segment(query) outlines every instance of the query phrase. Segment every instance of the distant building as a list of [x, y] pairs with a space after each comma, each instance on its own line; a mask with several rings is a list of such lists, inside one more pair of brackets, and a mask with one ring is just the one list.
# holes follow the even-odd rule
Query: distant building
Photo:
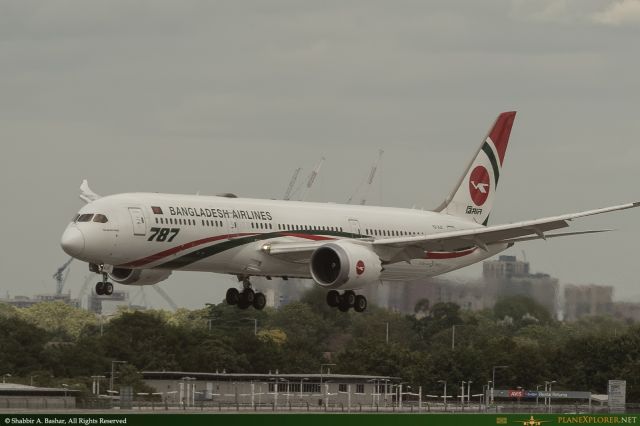
[[416, 304], [426, 300], [430, 306], [440, 303], [454, 303], [466, 310], [480, 310], [492, 307], [495, 302], [487, 299], [482, 282], [460, 283], [442, 278], [429, 278], [408, 282], [386, 282], [382, 284], [368, 287], [362, 291], [372, 304], [394, 311], [409, 314], [415, 313]]
[[373, 304], [392, 310], [409, 314], [415, 313], [416, 303], [427, 300], [430, 307], [438, 303], [455, 303], [465, 310], [475, 311], [485, 309], [491, 309], [500, 298], [517, 295], [523, 295], [531, 298], [546, 308], [554, 318], [557, 318], [559, 309], [559, 281], [547, 274], [531, 274], [529, 262], [520, 261], [514, 256], [501, 256], [496, 260], [485, 261], [483, 265], [483, 280], [462, 283], [439, 277], [400, 283], [385, 283], [367, 288], [362, 291]]
[[310, 288], [314, 285], [312, 281], [292, 278], [287, 280], [275, 279], [274, 280], [256, 277], [252, 281], [254, 285], [254, 290], [264, 292], [267, 302], [266, 306], [275, 308], [279, 308], [300, 300]]
[[624, 302], [613, 302], [613, 313], [614, 317], [618, 319], [623, 320], [630, 322], [640, 322], [640, 303]]
[[96, 314], [104, 314], [116, 312], [119, 306], [130, 307], [129, 292], [122, 290], [115, 290], [112, 295], [98, 295], [94, 292], [92, 292], [88, 295], [87, 304], [88, 310]]
[[491, 260], [483, 262], [483, 276], [485, 280], [500, 280], [509, 279], [512, 277], [516, 276], [520, 277], [529, 275], [529, 263], [525, 261], [518, 261], [516, 256], [501, 255], [497, 260]]
[[0, 299], [0, 303], [5, 303], [13, 306], [17, 308], [28, 308], [38, 303], [59, 301], [71, 306], [79, 307], [79, 301], [76, 299], [72, 299], [69, 293], [64, 294], [43, 294], [34, 296], [33, 298], [25, 296], [15, 296], [12, 298], [8, 296], [4, 299]]
[[613, 286], [593, 285], [574, 285], [570, 284], [565, 286], [564, 293], [565, 304], [564, 315], [564, 319], [568, 321], [574, 321], [587, 316], [605, 315], [612, 316], [614, 312], [612, 299], [613, 295]]
[[485, 286], [486, 297], [492, 299], [494, 303], [501, 298], [519, 295], [528, 297], [545, 307], [554, 318], [559, 318], [559, 283], [557, 279], [543, 273], [530, 274], [530, 262], [517, 260], [516, 256], [506, 256], [502, 255], [496, 260], [484, 261], [483, 266], [483, 275]]
[[354, 406], [360, 404], [383, 405], [395, 402], [401, 380], [397, 377], [319, 373], [301, 374], [236, 374], [232, 373], [156, 372], [141, 372], [144, 382], [155, 390], [167, 404], [183, 404], [187, 406], [197, 406], [206, 401], [216, 404], [262, 405], [275, 404], [282, 407], [292, 404], [307, 404], [315, 406], [333, 406], [337, 404], [346, 404], [349, 400]]
[[11, 383], [0, 383], [0, 407], [8, 409], [46, 409], [50, 410], [55, 409], [74, 409], [76, 406], [76, 396], [80, 393], [76, 390], [61, 388], [44, 388]]

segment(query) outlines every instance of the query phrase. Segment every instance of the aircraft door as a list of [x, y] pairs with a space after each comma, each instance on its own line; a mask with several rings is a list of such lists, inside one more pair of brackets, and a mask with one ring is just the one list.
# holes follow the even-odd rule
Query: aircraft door
[[232, 216], [226, 219], [226, 220], [228, 228], [228, 239], [232, 239], [239, 235], [239, 223], [236, 218], [235, 220]]
[[355, 235], [353, 235], [354, 238], [358, 238], [362, 235], [360, 226], [359, 221], [360, 220], [351, 218], [350, 220], [349, 218], [350, 232]]
[[225, 214], [222, 220], [225, 227], [225, 230], [227, 235], [227, 239], [232, 239], [238, 236], [239, 230], [239, 224], [237, 219], [233, 217], [233, 209], [226, 209], [227, 214]]
[[146, 235], [146, 224], [144, 216], [142, 209], [135, 207], [130, 207], [129, 212], [132, 220], [133, 228], [133, 234], [135, 235], [142, 236]]

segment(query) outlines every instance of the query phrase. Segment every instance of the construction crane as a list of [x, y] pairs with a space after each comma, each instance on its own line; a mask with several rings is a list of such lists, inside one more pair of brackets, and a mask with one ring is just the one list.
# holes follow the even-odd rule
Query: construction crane
[[157, 284], [153, 285], [152, 286], [152, 287], [169, 305], [174, 311], [178, 309], [178, 307], [176, 304], [166, 292]]
[[56, 295], [61, 295], [65, 283], [69, 272], [69, 266], [73, 260], [71, 256], [63, 265], [59, 267], [52, 277], [56, 280]]
[[[375, 162], [372, 166], [367, 180], [363, 191], [363, 195], [360, 201], [359, 205], [365, 205], [366, 203], [368, 194], [373, 182], [384, 152], [382, 149], [379, 149], [377, 158]], [[362, 184], [360, 184], [346, 202], [350, 205], [353, 199], [359, 191]]]
[[284, 195], [283, 200], [290, 200], [294, 186], [297, 180], [299, 174], [302, 169], [303, 168], [298, 167], [294, 172], [291, 179], [289, 183], [289, 185]]
[[376, 161], [373, 165], [371, 169], [367, 183], [364, 192], [363, 197], [360, 203], [361, 205], [365, 205], [369, 191], [371, 187], [377, 171], [378, 167], [384, 152], [381, 148], [378, 153], [378, 157]]
[[306, 185], [306, 188], [300, 199], [300, 201], [305, 201], [306, 197], [307, 197], [309, 192], [315, 181], [325, 160], [325, 157], [322, 157], [317, 165], [314, 169], [310, 174]]
[[131, 298], [130, 306], [133, 304], [138, 303], [138, 306], [149, 308], [151, 305], [147, 296], [148, 295], [146, 287], [151, 287], [170, 307], [174, 311], [178, 309], [177, 305], [165, 291], [157, 284], [153, 285], [147, 286], [140, 286], [137, 292]]

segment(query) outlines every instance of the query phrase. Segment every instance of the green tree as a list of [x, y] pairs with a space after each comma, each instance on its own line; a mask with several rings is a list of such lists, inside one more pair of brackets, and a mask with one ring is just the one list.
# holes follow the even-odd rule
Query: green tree
[[3, 370], [0, 374], [4, 374], [9, 373], [15, 376], [20, 375], [28, 375], [31, 371], [42, 369], [46, 360], [43, 356], [43, 350], [47, 341], [49, 340], [49, 333], [16, 316], [0, 317], [0, 365]]
[[154, 313], [135, 312], [131, 313], [123, 313], [120, 317], [113, 319], [105, 326], [104, 335], [101, 340], [104, 355], [109, 359], [124, 360], [132, 364], [140, 370], [180, 370], [180, 365], [177, 360], [178, 354], [182, 347], [183, 339], [178, 329], [167, 324], [163, 317]]
[[18, 315], [18, 309], [13, 306], [6, 303], [4, 303], [0, 302], [0, 317], [10, 317]]
[[55, 302], [44, 302], [36, 304], [28, 308], [21, 309], [17, 312], [23, 320], [27, 321], [44, 330], [51, 332], [54, 338], [64, 340], [74, 340], [78, 338], [84, 328], [88, 326], [94, 326], [98, 324], [96, 316], [87, 311], [66, 304], [62, 302], [57, 301]]
[[504, 298], [498, 301], [495, 305], [493, 309], [495, 317], [500, 320], [510, 319], [517, 328], [532, 324], [547, 324], [552, 322], [551, 316], [546, 308], [528, 297], [518, 295]]

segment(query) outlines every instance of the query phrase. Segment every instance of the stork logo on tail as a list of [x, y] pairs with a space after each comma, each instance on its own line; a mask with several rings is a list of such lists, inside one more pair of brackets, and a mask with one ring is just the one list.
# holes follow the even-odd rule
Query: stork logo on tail
[[490, 183], [489, 174], [487, 170], [484, 166], [480, 165], [474, 168], [470, 175], [469, 182], [469, 189], [472, 201], [478, 206], [482, 206], [488, 197], [490, 190]]

